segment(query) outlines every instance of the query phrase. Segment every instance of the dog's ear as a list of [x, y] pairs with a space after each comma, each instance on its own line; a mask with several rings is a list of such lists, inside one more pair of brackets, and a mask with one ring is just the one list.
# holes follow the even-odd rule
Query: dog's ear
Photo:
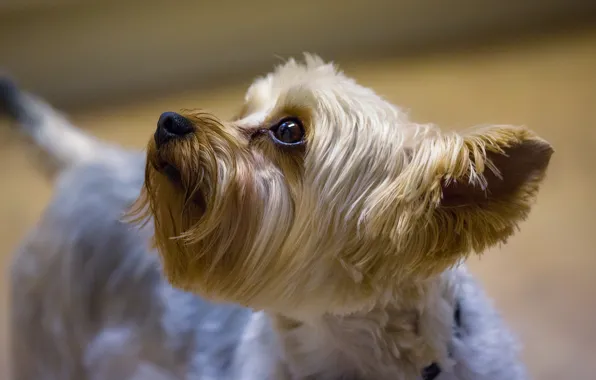
[[484, 210], [515, 203], [520, 206], [527, 205], [527, 201], [534, 196], [548, 166], [553, 150], [549, 144], [526, 129], [507, 127], [492, 127], [463, 137], [461, 145], [457, 143], [446, 145], [445, 156], [440, 158], [447, 166], [439, 164], [441, 177], [441, 193], [440, 208], [478, 208]]
[[417, 266], [425, 266], [430, 269], [454, 262], [473, 251], [480, 252], [491, 246], [505, 241], [515, 230], [518, 223], [527, 217], [554, 150], [549, 144], [525, 128], [495, 126], [477, 130], [467, 135], [445, 134], [425, 139], [412, 152], [410, 161], [389, 191], [385, 191], [374, 202], [386, 211], [374, 214], [370, 225], [375, 233], [387, 236], [397, 247], [398, 251], [413, 255]]

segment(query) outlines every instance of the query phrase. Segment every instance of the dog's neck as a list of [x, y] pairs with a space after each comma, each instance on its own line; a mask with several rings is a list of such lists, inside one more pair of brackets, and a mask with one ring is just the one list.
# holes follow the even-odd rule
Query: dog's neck
[[440, 276], [414, 285], [409, 289], [404, 289], [389, 303], [380, 303], [369, 310], [340, 316], [334, 315], [324, 315], [306, 320], [298, 320], [280, 315], [271, 315], [279, 339], [283, 347], [284, 356], [283, 360], [292, 378], [299, 379], [311, 378], [324, 379], [419, 379], [422, 369], [433, 363], [438, 363], [442, 366], [448, 366], [448, 347], [452, 337], [454, 306], [454, 296], [449, 271]]

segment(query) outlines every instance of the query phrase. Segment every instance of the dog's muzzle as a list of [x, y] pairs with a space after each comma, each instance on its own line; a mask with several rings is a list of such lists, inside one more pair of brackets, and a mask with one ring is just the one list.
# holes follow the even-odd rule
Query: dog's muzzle
[[180, 140], [194, 133], [195, 127], [191, 121], [185, 117], [175, 112], [164, 112], [159, 117], [156, 130], [154, 134], [155, 151], [153, 152], [154, 158], [151, 160], [154, 168], [168, 177], [173, 183], [182, 184], [179, 169], [172, 157], [166, 158], [165, 157], [171, 156], [171, 149], [170, 144]]

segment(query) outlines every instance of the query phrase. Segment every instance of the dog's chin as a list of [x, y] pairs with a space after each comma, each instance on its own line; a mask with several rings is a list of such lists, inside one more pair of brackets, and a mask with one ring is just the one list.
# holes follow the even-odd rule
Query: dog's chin
[[181, 173], [180, 172], [175, 166], [168, 163], [165, 163], [159, 171], [174, 185], [177, 186], [183, 186], [182, 181]]
[[[158, 174], [156, 179], [163, 184], [160, 188], [169, 188], [166, 194], [174, 195], [176, 199], [181, 197], [186, 208], [192, 208], [193, 214], [193, 219], [203, 217], [207, 210], [207, 197], [204, 184], [199, 181], [193, 181], [192, 185], [183, 179], [182, 174], [177, 166], [164, 160], [152, 161], [153, 170]], [[162, 199], [163, 202], [167, 202], [172, 199]]]

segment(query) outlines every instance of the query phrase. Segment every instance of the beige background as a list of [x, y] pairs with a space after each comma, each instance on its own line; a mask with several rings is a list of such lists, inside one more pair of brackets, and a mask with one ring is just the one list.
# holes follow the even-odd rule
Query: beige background
[[516, 38], [520, 32], [562, 24], [586, 23], [596, 18], [596, 0], [368, 0], [364, 1], [318, 0], [283, 1], [275, 0], [219, 0], [215, 1], [179, 0], [175, 2], [158, 0], [0, 0], [0, 69], [9, 71], [28, 87], [60, 104], [76, 104], [102, 102], [119, 103], [131, 96], [188, 88], [189, 84], [198, 86], [232, 84], [248, 72], [254, 74], [268, 69], [281, 56], [293, 55], [308, 51], [344, 60], [353, 57], [382, 56], [444, 46], [465, 41], [507, 36]]
[[[596, 30], [539, 38], [515, 44], [492, 44], [483, 48], [449, 54], [428, 54], [405, 59], [391, 58], [368, 60], [362, 57], [357, 62], [347, 59], [339, 63], [363, 84], [370, 86], [394, 102], [410, 109], [414, 120], [435, 122], [447, 128], [457, 128], [486, 123], [510, 123], [527, 125], [552, 142], [556, 150], [548, 177], [532, 215], [509, 244], [470, 262], [506, 319], [520, 335], [525, 345], [525, 357], [535, 380], [594, 379], [596, 375], [596, 298], [594, 292], [596, 264], [596, 203], [594, 192], [596, 181]], [[140, 149], [152, 131], [161, 111], [198, 106], [230, 116], [238, 105], [246, 83], [241, 81], [227, 87], [154, 95], [151, 100], [136, 101], [125, 99], [109, 106], [100, 104], [68, 112], [76, 123], [105, 138]], [[4, 122], [0, 122], [0, 267], [8, 268], [11, 253], [29, 227], [33, 225], [49, 199], [50, 187], [38, 173], [22, 144], [8, 132]], [[0, 368], [6, 372], [7, 362], [4, 347], [8, 330], [5, 322], [8, 305], [6, 276], [0, 282], [1, 311], [0, 316]]]

